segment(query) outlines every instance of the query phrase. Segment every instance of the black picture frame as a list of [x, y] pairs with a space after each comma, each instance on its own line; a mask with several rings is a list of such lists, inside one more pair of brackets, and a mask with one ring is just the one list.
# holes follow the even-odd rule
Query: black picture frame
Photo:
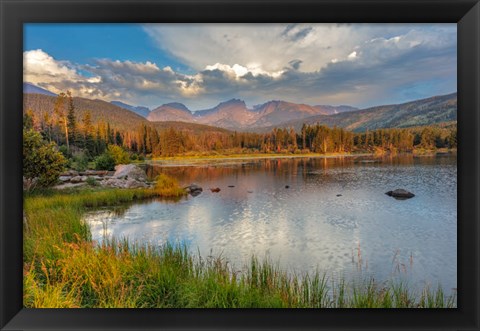
[[[354, 0], [300, 1], [272, 0], [248, 1], [202, 0], [116, 1], [0, 0], [1, 47], [0, 116], [0, 181], [1, 185], [0, 254], [0, 326], [2, 330], [104, 330], [154, 330], [205, 329], [209, 330], [246, 329], [330, 329], [355, 330], [359, 329], [458, 330], [480, 330], [479, 313], [479, 196], [480, 64], [480, 3], [476, 0], [398, 0], [372, 1]], [[430, 23], [458, 23], [458, 301], [458, 309], [390, 309], [386, 310], [340, 309], [183, 309], [75, 309], [24, 309], [22, 302], [22, 161], [21, 145], [23, 62], [23, 24], [36, 22], [211, 22], [240, 22], [244, 23], [263, 22], [309, 22]]]

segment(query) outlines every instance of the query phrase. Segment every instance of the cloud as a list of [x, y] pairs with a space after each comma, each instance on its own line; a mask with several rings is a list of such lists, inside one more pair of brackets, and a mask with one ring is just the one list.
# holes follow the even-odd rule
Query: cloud
[[24, 64], [24, 80], [33, 83], [51, 83], [61, 81], [65, 79], [75, 81], [79, 80], [81, 78], [68, 62], [55, 61], [51, 56], [40, 49], [36, 50], [26, 51], [23, 56]]
[[354, 51], [353, 52], [349, 54], [347, 58], [349, 59], [347, 60], [353, 60], [357, 57], [357, 53], [358, 52]]
[[417, 96], [426, 96], [456, 91], [456, 26], [452, 24], [278, 24], [147, 24], [144, 29], [161, 50], [191, 68], [188, 74], [173, 69], [169, 66], [161, 67], [150, 61], [143, 62], [125, 61], [114, 59], [97, 59], [90, 64], [72, 63], [54, 58], [42, 50], [24, 51], [24, 75], [26, 80], [57, 92], [70, 88], [79, 96], [93, 97], [155, 107], [163, 103], [177, 101], [182, 102], [193, 109], [207, 108], [227, 99], [241, 98], [251, 105], [274, 99], [281, 99], [294, 102], [316, 104], [351, 104], [357, 106], [369, 106], [387, 102], [400, 102], [412, 95], [412, 86], [418, 87]]
[[344, 57], [348, 55], [356, 44], [356, 40], [352, 38], [352, 32], [350, 27], [344, 26], [337, 27], [331, 24], [177, 24], [145, 24], [144, 29], [162, 51], [167, 52], [187, 65], [198, 71], [217, 62], [230, 65], [238, 64], [247, 66], [254, 62], [263, 70], [270, 72], [282, 70], [288, 62], [298, 59], [303, 61], [302, 69], [306, 71], [318, 70], [334, 57]]

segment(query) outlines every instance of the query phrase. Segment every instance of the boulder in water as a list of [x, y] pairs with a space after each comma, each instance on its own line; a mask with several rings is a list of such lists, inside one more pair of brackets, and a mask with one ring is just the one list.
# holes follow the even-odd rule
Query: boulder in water
[[386, 192], [385, 194], [394, 198], [404, 200], [402, 199], [407, 199], [411, 198], [415, 196], [415, 194], [403, 189], [397, 189], [395, 190]]
[[185, 191], [193, 196], [196, 196], [200, 194], [203, 190], [203, 188], [196, 184], [192, 184], [184, 188]]

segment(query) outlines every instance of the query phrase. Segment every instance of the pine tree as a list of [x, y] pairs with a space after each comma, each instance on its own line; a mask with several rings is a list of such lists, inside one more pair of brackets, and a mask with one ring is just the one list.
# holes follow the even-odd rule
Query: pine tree
[[87, 154], [89, 157], [93, 157], [95, 154], [96, 156], [95, 151], [94, 130], [91, 119], [91, 115], [90, 111], [87, 110], [84, 114], [83, 119], [82, 117], [83, 131], [83, 146], [86, 150]]
[[77, 130], [76, 117], [74, 104], [73, 102], [73, 98], [70, 91], [67, 91], [68, 104], [67, 123], [68, 131], [67, 133], [68, 139], [71, 145], [75, 145], [77, 141]]
[[69, 135], [68, 122], [67, 115], [65, 111], [65, 101], [66, 95], [62, 91], [57, 97], [54, 107], [54, 113], [58, 120], [58, 126], [60, 127], [60, 131], [63, 131], [68, 152], [70, 150], [69, 139]]

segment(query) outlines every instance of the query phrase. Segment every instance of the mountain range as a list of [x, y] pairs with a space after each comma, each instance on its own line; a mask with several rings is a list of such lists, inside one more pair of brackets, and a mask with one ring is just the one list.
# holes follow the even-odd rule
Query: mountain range
[[[87, 110], [91, 110], [93, 122], [102, 120], [121, 129], [128, 129], [140, 124], [150, 124], [163, 130], [170, 125], [187, 130], [224, 132], [228, 130], [266, 132], [276, 127], [294, 127], [298, 132], [304, 123], [309, 124], [321, 124], [331, 127], [335, 126], [358, 132], [380, 128], [409, 127], [433, 124], [457, 120], [457, 93], [447, 94], [400, 104], [379, 106], [363, 109], [343, 105], [339, 106], [298, 104], [279, 100], [274, 100], [248, 108], [243, 100], [233, 99], [223, 102], [212, 108], [192, 111], [182, 104], [177, 102], [164, 104], [150, 111], [147, 107], [134, 106], [118, 101], [109, 102], [75, 97], [74, 101], [80, 115]], [[55, 94], [32, 84], [24, 83], [24, 109], [31, 109], [37, 112], [52, 111], [55, 100]]]
[[338, 106], [320, 105], [312, 106], [304, 104], [299, 104], [278, 100], [269, 101], [263, 104], [257, 105], [252, 108], [248, 108], [243, 100], [237, 99], [232, 99], [221, 103], [214, 107], [209, 109], [200, 110], [193, 112], [184, 105], [180, 103], [173, 103], [165, 104], [151, 111], [147, 118], [149, 121], [170, 121], [174, 120], [205, 124], [221, 127], [234, 130], [243, 130], [249, 128], [258, 128], [278, 125], [286, 121], [297, 120], [317, 115], [328, 115], [354, 111], [359, 109], [349, 106]]
[[[303, 124], [315, 124], [317, 123], [331, 127], [335, 126], [344, 128], [351, 131], [360, 132], [382, 128], [400, 128], [429, 125], [457, 120], [457, 93], [445, 95], [432, 97], [399, 104], [378, 106], [346, 113], [341, 113], [328, 116], [324, 115], [319, 115], [297, 120], [286, 121], [275, 127], [293, 127], [297, 130], [300, 130]], [[255, 131], [267, 132], [274, 127], [270, 126]]]

